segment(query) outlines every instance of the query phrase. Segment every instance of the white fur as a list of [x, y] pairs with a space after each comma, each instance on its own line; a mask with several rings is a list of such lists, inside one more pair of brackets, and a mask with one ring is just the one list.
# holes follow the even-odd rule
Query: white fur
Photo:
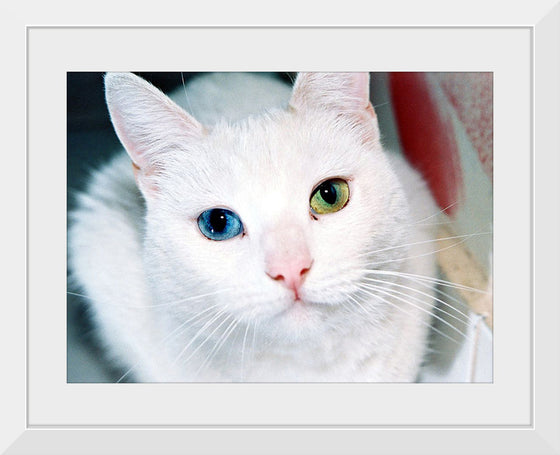
[[[386, 154], [380, 146], [375, 118], [367, 110], [367, 76], [349, 74], [299, 75], [292, 98], [285, 84], [263, 75], [211, 75], [195, 80], [186, 87], [192, 118], [141, 79], [129, 74], [109, 74], [106, 79], [108, 104], [117, 131], [130, 156], [120, 154], [94, 175], [86, 192], [81, 195], [69, 234], [70, 267], [88, 298], [102, 340], [111, 358], [138, 381], [414, 381], [424, 354], [432, 301], [417, 293], [411, 298], [366, 295], [360, 289], [366, 275], [396, 284], [393, 290], [408, 293], [393, 274], [367, 275], [374, 268], [435, 277], [434, 248], [425, 242], [435, 238], [430, 228], [412, 223], [438, 212], [424, 184], [404, 161]], [[265, 245], [291, 243], [288, 233], [296, 228], [314, 259], [300, 293], [305, 305], [293, 301], [290, 291], [264, 273]], [[309, 196], [318, 183], [333, 176], [349, 180], [351, 200], [341, 211], [312, 219], [309, 209]], [[213, 207], [226, 207], [239, 214], [247, 234], [224, 241], [210, 241], [201, 234], [196, 223], [200, 212]], [[220, 347], [220, 338], [234, 320], [239, 323]], [[137, 164], [138, 192], [130, 158]], [[223, 315], [211, 322], [212, 311], [223, 311]], [[268, 113], [245, 117], [269, 107]], [[182, 89], [174, 99], [186, 100]], [[289, 102], [290, 109], [273, 109]], [[426, 297], [433, 291], [419, 286]]]

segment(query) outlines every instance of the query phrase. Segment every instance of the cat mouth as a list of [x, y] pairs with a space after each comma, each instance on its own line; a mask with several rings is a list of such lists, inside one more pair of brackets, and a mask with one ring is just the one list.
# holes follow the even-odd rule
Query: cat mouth
[[279, 316], [287, 315], [295, 311], [304, 311], [314, 305], [313, 303], [309, 301], [304, 299], [300, 296], [293, 296], [290, 298], [285, 300], [284, 305], [283, 311], [280, 311]]
[[298, 297], [294, 299], [291, 301], [292, 306], [302, 307], [303, 308], [308, 307], [312, 305], [312, 303], [302, 299], [303, 298]]

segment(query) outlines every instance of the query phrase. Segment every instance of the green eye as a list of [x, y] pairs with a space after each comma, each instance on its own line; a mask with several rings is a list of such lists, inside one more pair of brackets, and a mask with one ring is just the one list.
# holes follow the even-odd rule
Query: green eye
[[325, 181], [318, 186], [312, 193], [310, 201], [310, 205], [313, 212], [317, 214], [326, 214], [336, 212], [342, 209], [347, 203], [349, 199], [349, 190], [348, 183], [341, 179], [331, 179]]

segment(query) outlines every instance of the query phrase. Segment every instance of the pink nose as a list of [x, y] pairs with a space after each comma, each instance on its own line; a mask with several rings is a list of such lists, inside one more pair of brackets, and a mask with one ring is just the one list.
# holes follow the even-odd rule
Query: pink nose
[[294, 291], [296, 298], [299, 298], [298, 292], [305, 278], [311, 267], [312, 261], [308, 255], [304, 255], [300, 256], [287, 258], [276, 258], [267, 264], [267, 268], [266, 272], [268, 276], [274, 280], [279, 281], [287, 288]]

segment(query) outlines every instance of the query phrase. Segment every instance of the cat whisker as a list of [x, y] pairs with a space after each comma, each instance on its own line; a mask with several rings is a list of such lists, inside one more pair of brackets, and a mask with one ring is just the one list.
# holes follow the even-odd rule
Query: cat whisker
[[[392, 302], [382, 297], [367, 290], [361, 290], [366, 294], [374, 297], [405, 314], [412, 317], [417, 316]], [[456, 344], [460, 344], [460, 341], [456, 340], [457, 339], [451, 337], [435, 327], [432, 323], [419, 319], [421, 320], [417, 320], [421, 325], [427, 327], [432, 331], [447, 339], [452, 342]]]
[[68, 295], [76, 296], [90, 300], [94, 301], [94, 299], [86, 295], [74, 292], [68, 291], [67, 292]]
[[[112, 303], [105, 301], [103, 301], [102, 305], [113, 306], [121, 308], [140, 309], [159, 308], [163, 307], [176, 306], [185, 303], [220, 294], [226, 292], [231, 292], [231, 289], [225, 289], [223, 288], [215, 291], [197, 295], [191, 296], [175, 301], [168, 302], [159, 304], [143, 305], [132, 305], [128, 304], [126, 305], [119, 303]], [[96, 301], [95, 299], [86, 295], [74, 292], [68, 291], [67, 290], [67, 294], [84, 298], [89, 300]]]
[[[470, 238], [476, 235], [482, 235], [486, 233], [481, 233], [479, 234], [470, 234], [466, 236], [458, 236], [461, 237], [465, 237], [461, 241], [453, 243], [453, 244], [439, 249], [418, 255], [408, 256], [401, 258], [371, 263], [368, 265], [372, 266], [376, 266], [383, 265], [396, 262], [401, 262], [422, 257], [430, 256], [436, 253], [448, 250], [457, 246], [465, 242]], [[436, 242], [438, 239], [435, 240], [430, 242]], [[449, 238], [457, 238], [455, 236]], [[423, 243], [428, 243], [426, 242], [420, 242]], [[489, 234], [489, 232], [485, 234]]]
[[[187, 364], [191, 358], [193, 358], [196, 353], [206, 344], [219, 329], [221, 327], [229, 320], [234, 317], [230, 314], [226, 314], [224, 318], [206, 337], [201, 343], [199, 343], [195, 349], [193, 349], [189, 356], [183, 361], [183, 364]], [[188, 348], [188, 347], [199, 337], [195, 335], [191, 341], [181, 352], [181, 353], [175, 361], [174, 365], [176, 362]]]
[[[361, 285], [364, 289], [368, 290], [373, 290], [394, 298], [423, 312], [428, 314], [450, 328], [458, 333], [463, 337], [468, 337], [465, 333], [461, 331], [444, 319], [430, 311], [407, 300], [393, 293], [392, 290], [379, 286], [373, 285]], [[432, 309], [432, 303], [422, 302]], [[391, 303], [395, 307], [399, 308], [399, 306], [391, 302], [384, 300], [387, 303]], [[375, 293], [370, 293], [371, 296], [376, 297], [380, 297]]]
[[241, 361], [240, 359], [241, 367], [241, 381], [245, 380], [244, 379], [245, 373], [245, 350], [247, 338], [251, 324], [252, 321], [254, 317], [255, 310], [253, 310], [246, 325], [246, 328], [244, 333], [241, 351]]
[[362, 304], [351, 295], [348, 295], [348, 298], [358, 306], [358, 308], [367, 315], [369, 315], [369, 312], [364, 308]]
[[[455, 344], [461, 344], [460, 341], [446, 334], [437, 328], [432, 324], [422, 320], [418, 320], [422, 325], [428, 327], [432, 331], [447, 339]], [[398, 305], [376, 294], [371, 293], [369, 294], [379, 299], [385, 303], [389, 305], [410, 316], [415, 316], [410, 312], [406, 311], [405, 309]], [[432, 313], [428, 312], [430, 315]], [[463, 338], [465, 336], [462, 334]]]
[[[218, 306], [217, 304], [208, 308], [202, 312], [196, 314], [191, 318], [182, 323], [165, 337], [160, 341], [160, 347], [164, 347], [165, 344], [168, 344], [171, 339], [174, 335], [178, 336], [193, 325], [185, 326], [190, 322], [200, 322], [200, 319], [204, 320], [206, 317], [206, 320], [214, 316], [215, 312], [210, 313], [210, 315], [204, 315], [209, 311]], [[138, 362], [126, 371], [115, 383], [119, 383], [141, 364]]]
[[[382, 261], [374, 263], [364, 263], [364, 269], [365, 273], [402, 273], [397, 271], [385, 270], [387, 271], [369, 268], [372, 266], [382, 265], [392, 262], [400, 262], [417, 257], [428, 256], [444, 250], [450, 248], [460, 245], [473, 236], [485, 235], [492, 234], [491, 230], [472, 234], [460, 235], [418, 242], [409, 243], [366, 252], [356, 255], [356, 257], [370, 257], [378, 253], [407, 247], [422, 244], [434, 243], [443, 240], [460, 238], [462, 241], [457, 242], [443, 249], [440, 249], [417, 256], [410, 256], [394, 260]], [[351, 265], [341, 268], [338, 263], [333, 263], [334, 272], [324, 277], [325, 280], [338, 278], [341, 273], [351, 272], [356, 271], [355, 266]], [[425, 276], [424, 279], [436, 280], [441, 284], [450, 287], [454, 287], [466, 290], [471, 290], [475, 292], [480, 292], [487, 293], [487, 290], [475, 289], [448, 281], [435, 279], [429, 276]], [[415, 276], [419, 278], [423, 278], [419, 275]]]
[[[373, 278], [365, 276], [361, 279], [368, 282], [372, 282], [394, 286], [417, 293], [435, 301], [455, 312], [462, 317], [459, 317], [443, 309], [436, 306], [434, 307], [434, 311], [438, 311], [466, 325], [469, 322], [473, 320], [472, 316], [460, 310], [449, 303], [433, 295], [403, 284]], [[417, 284], [421, 285], [440, 293], [461, 305], [469, 307], [465, 303], [437, 289], [432, 287], [432, 285], [422, 282], [418, 282]], [[401, 292], [393, 289], [392, 291], [401, 295], [412, 298], [419, 302], [418, 298], [410, 295], [405, 292]], [[355, 284], [349, 280], [344, 280], [351, 284]], [[349, 293], [350, 299], [355, 301]], [[361, 304], [360, 308], [365, 311], [365, 310]]]
[[[467, 313], [461, 311], [457, 308], [448, 302], [453, 302], [458, 305], [470, 312], [471, 311], [469, 306], [466, 302], [455, 297], [450, 294], [445, 292], [440, 288], [443, 286], [447, 287], [451, 287], [455, 289], [461, 289], [461, 285], [454, 286], [451, 284], [442, 284], [435, 282], [431, 279], [421, 279], [412, 277], [402, 276], [401, 278], [409, 280], [428, 289], [432, 289], [438, 294], [446, 298], [448, 301], [446, 305], [453, 309], [458, 313], [467, 318]], [[479, 291], [479, 290], [472, 288], [470, 289], [474, 292]], [[488, 291], [480, 291], [483, 293], [488, 293]], [[469, 317], [472, 319], [472, 316]]]
[[183, 72], [180, 72], [183, 90], [184, 92], [185, 98], [188, 108], [189, 112], [193, 113], [192, 107], [190, 103], [189, 97], [187, 92], [185, 83], [184, 76]]
[[[381, 312], [374, 306], [369, 305], [371, 299], [365, 300], [364, 298], [361, 302], [357, 294], [353, 296], [349, 295], [348, 296], [350, 303], [347, 302], [343, 303], [344, 308], [348, 311], [350, 315], [354, 315], [356, 313], [354, 304], [360, 307], [360, 309], [368, 317], [364, 318], [360, 318], [359, 320], [348, 321], [347, 323], [351, 323], [354, 328], [357, 329], [363, 328], [364, 323], [370, 326], [375, 327], [379, 326], [379, 319], [372, 319], [371, 316], [374, 312], [378, 316], [382, 317]], [[336, 322], [333, 328], [337, 330]], [[361, 288], [358, 292], [364, 292]], [[368, 305], [367, 310], [365, 305]], [[354, 305], [350, 305], [353, 303]]]
[[258, 319], [255, 318], [254, 322], [252, 339], [251, 344], [251, 348], [253, 360], [254, 360], [256, 352], [256, 339], [258, 323], [259, 322]]
[[213, 348], [202, 363], [198, 369], [195, 373], [196, 378], [212, 360], [225, 343], [231, 334], [236, 329], [240, 322], [234, 318], [227, 327], [223, 333], [215, 344]]
[[[179, 360], [184, 354], [187, 350], [197, 339], [200, 335], [216, 321], [223, 316], [226, 315], [225, 320], [227, 320], [230, 316], [226, 314], [226, 308], [222, 308], [211, 320], [204, 324], [204, 326], [198, 330], [194, 336], [191, 339], [189, 343], [185, 345], [178, 355], [176, 357], [172, 363], [172, 365], [176, 365]], [[216, 329], [207, 337], [209, 337], [218, 329]], [[199, 346], [195, 352], [202, 346]], [[218, 328], [222, 325], [220, 324]]]
[[444, 208], [433, 214], [429, 216], [419, 220], [413, 222], [413, 224], [420, 223], [431, 219], [436, 217], [440, 215], [445, 215], [445, 212], [449, 209], [453, 207], [458, 204], [458, 201], [455, 201]]
[[391, 104], [390, 101], [385, 101], [387, 102], [384, 102], [377, 104], [373, 106], [371, 106], [375, 109], [379, 108], [380, 107], [384, 107]]
[[[372, 321], [369, 317], [373, 311], [374, 312], [380, 313], [375, 306], [371, 306], [371, 301], [360, 301], [357, 295], [349, 292], [346, 296], [348, 299], [341, 302], [339, 308], [342, 308], [348, 312], [348, 314], [355, 315], [355, 308], [358, 307], [363, 314], [368, 317], [364, 320], [363, 318], [360, 322], [369, 322], [376, 326], [376, 321]], [[347, 279], [343, 279], [339, 278], [343, 283], [347, 283], [355, 286], [355, 283], [352, 281]], [[358, 293], [364, 290], [358, 287]], [[357, 322], [354, 324], [357, 325]]]
[[[424, 296], [433, 301], [436, 301], [445, 306], [448, 306], [452, 309], [458, 311], [460, 315], [464, 317], [463, 319], [459, 317], [454, 315], [447, 311], [437, 306], [437, 305], [433, 307], [433, 311], [436, 311], [446, 315], [464, 325], [468, 324], [472, 319], [469, 315], [464, 314], [456, 309], [452, 306], [440, 299], [434, 296], [415, 289], [410, 287], [400, 285], [396, 283], [391, 283], [381, 280], [368, 279], [368, 282], [373, 282], [381, 284], [385, 284], [391, 286], [395, 286], [404, 288], [420, 294]], [[395, 295], [401, 295], [409, 298], [413, 300], [418, 302], [428, 304], [419, 298], [404, 292], [398, 291], [394, 289], [389, 290]]]
[[120, 383], [139, 365], [137, 364], [136, 364], [129, 368], [116, 382], [116, 383]]
[[[457, 242], [452, 245], [444, 249], [447, 249], [459, 245], [463, 243], [469, 239], [476, 236], [492, 234], [492, 231], [487, 231], [483, 232], [479, 232], [471, 234], [459, 235], [445, 237], [415, 242], [408, 243], [380, 249], [359, 254], [357, 257], [368, 257], [379, 253], [396, 249], [406, 248], [407, 247], [425, 244], [436, 243], [442, 240], [463, 239], [459, 242]], [[433, 254], [443, 250], [437, 250], [426, 254]], [[419, 256], [412, 256], [408, 258], [418, 257], [425, 256], [423, 255]], [[405, 260], [409, 258], [399, 259], [400, 260]], [[384, 262], [378, 263], [383, 264]], [[372, 265], [377, 265], [375, 264], [369, 264]]]
[[424, 223], [412, 223], [406, 225], [408, 226], [447, 226], [452, 222], [448, 221], [441, 221], [443, 222]]
[[423, 281], [457, 289], [460, 289], [475, 292], [483, 294], [489, 294], [490, 292], [486, 290], [475, 288], [463, 285], [445, 280], [423, 275], [413, 274], [403, 272], [384, 270], [368, 269], [363, 272], [367, 274], [371, 273], [381, 275], [389, 275], [406, 278], [413, 280]]
[[[381, 280], [368, 277], [364, 277], [365, 281], [395, 286], [401, 288], [406, 289], [432, 299], [441, 304], [453, 310], [465, 319], [463, 319], [462, 319], [436, 306], [435, 310], [443, 313], [463, 323], [467, 323], [463, 320], [471, 321], [471, 316], [460, 311], [450, 304], [432, 295], [419, 290], [412, 287], [392, 282], [388, 282], [384, 280]], [[394, 292], [404, 295], [410, 295], [405, 293], [394, 290]]]
[[425, 349], [425, 354], [428, 355], [442, 355], [446, 352], [439, 349], [435, 349], [432, 347], [428, 345]]
[[[196, 313], [191, 318], [187, 319], [177, 326], [173, 331], [166, 335], [162, 341], [162, 343], [168, 344], [176, 333], [178, 337], [187, 330], [191, 328], [196, 324], [213, 317], [216, 313], [216, 311], [211, 311], [220, 306], [220, 304], [216, 304], [209, 307], [202, 311]], [[209, 312], [209, 314], [205, 314]]]

